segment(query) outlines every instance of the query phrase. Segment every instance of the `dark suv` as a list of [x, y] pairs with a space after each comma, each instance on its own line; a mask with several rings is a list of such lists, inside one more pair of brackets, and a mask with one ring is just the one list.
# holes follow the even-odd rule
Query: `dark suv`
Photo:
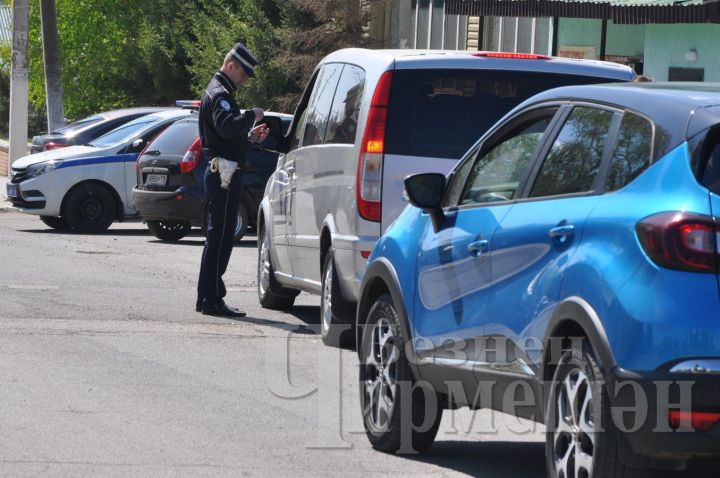
[[[207, 162], [201, 151], [197, 118], [190, 118], [173, 124], [154, 139], [138, 158], [136, 166], [137, 174], [137, 184], [133, 191], [132, 197], [135, 207], [153, 235], [164, 241], [178, 241], [188, 234], [192, 227], [203, 227], [205, 223], [206, 197], [203, 178]], [[267, 180], [275, 169], [278, 156], [276, 152], [279, 134], [271, 134], [260, 147], [251, 147], [248, 154], [237, 227], [235, 234], [236, 243], [242, 238], [249, 227], [253, 228], [256, 222], [258, 206], [262, 198]], [[293, 116], [277, 113], [267, 112], [264, 121], [274, 130], [285, 134]]]

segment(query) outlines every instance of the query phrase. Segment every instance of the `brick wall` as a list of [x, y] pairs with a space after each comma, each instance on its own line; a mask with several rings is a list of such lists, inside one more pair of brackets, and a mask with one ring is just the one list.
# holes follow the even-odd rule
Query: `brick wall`
[[0, 176], [8, 176], [8, 159], [9, 143], [5, 141], [0, 140]]

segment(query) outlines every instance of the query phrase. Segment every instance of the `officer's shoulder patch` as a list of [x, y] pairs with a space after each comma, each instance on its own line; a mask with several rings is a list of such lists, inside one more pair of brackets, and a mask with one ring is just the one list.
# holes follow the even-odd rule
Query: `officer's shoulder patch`
[[231, 106], [230, 104], [227, 100], [223, 99], [220, 102], [220, 104], [221, 108], [225, 111], [229, 111], [231, 110]]

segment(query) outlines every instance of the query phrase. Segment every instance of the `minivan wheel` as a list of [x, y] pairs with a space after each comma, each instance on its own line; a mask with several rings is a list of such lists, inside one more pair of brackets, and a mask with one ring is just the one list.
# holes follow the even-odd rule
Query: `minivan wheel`
[[274, 271], [270, 251], [270, 244], [264, 227], [261, 227], [258, 235], [258, 262], [257, 275], [258, 297], [260, 305], [264, 308], [280, 310], [290, 308], [294, 303], [295, 298], [299, 293], [299, 291], [281, 286], [274, 277]]
[[636, 478], [647, 476], [643, 470], [628, 467], [621, 461], [618, 442], [620, 433], [614, 425], [611, 415], [610, 404], [604, 378], [590, 348], [587, 344], [583, 346], [575, 346], [563, 355], [556, 369], [552, 382], [546, 413], [546, 458], [549, 477], [568, 478], [594, 478], [631, 477]]
[[334, 255], [331, 248], [326, 252], [323, 264], [321, 295], [320, 322], [321, 336], [325, 345], [335, 347], [351, 348], [353, 339], [352, 328], [350, 324], [340, 321], [334, 314], [333, 300], [342, 301], [336, 270], [334, 264]]
[[112, 223], [116, 215], [116, 202], [111, 192], [101, 186], [93, 184], [83, 184], [70, 192], [66, 198], [63, 210], [63, 216], [70, 227], [79, 233], [99, 233], [107, 230]]
[[157, 238], [163, 241], [172, 242], [178, 241], [187, 235], [191, 229], [191, 224], [187, 221], [150, 220], [147, 221], [147, 226], [150, 232]]
[[40, 220], [46, 225], [53, 229], [60, 231], [64, 231], [70, 229], [70, 227], [66, 221], [63, 217], [45, 216], [40, 216]]
[[243, 204], [240, 204], [238, 211], [238, 219], [235, 231], [234, 239], [234, 243], [239, 243], [247, 232], [249, 219], [249, 215], [246, 208]]
[[399, 330], [399, 318], [391, 297], [386, 294], [377, 299], [370, 310], [364, 327], [361, 345], [361, 362], [359, 368], [360, 394], [361, 409], [366, 433], [373, 448], [385, 452], [393, 453], [397, 452], [404, 453], [422, 452], [428, 449], [434, 441], [442, 418], [442, 407], [438, 396], [429, 384], [417, 381], [414, 377], [405, 353], [405, 345]]

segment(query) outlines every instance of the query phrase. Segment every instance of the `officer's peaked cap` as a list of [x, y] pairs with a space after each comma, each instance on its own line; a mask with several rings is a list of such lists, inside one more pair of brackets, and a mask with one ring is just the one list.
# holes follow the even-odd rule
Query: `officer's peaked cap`
[[240, 63], [247, 74], [251, 77], [255, 77], [254, 69], [258, 65], [258, 61], [246, 46], [242, 43], [238, 42], [232, 49], [230, 52], [235, 60]]

